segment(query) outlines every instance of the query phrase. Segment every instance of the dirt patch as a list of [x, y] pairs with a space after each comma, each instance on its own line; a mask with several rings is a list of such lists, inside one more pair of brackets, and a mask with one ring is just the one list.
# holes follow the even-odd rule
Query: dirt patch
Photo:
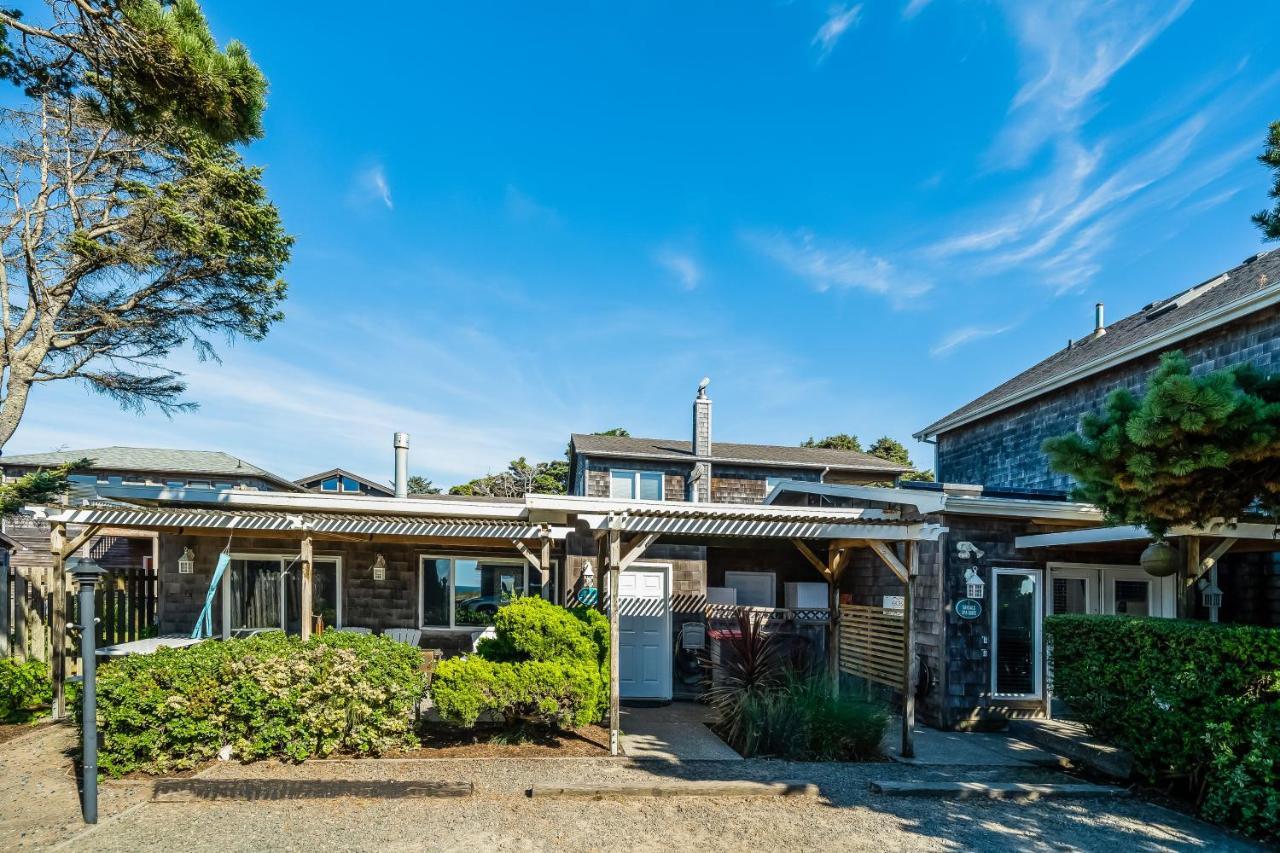
[[37, 722], [15, 723], [0, 723], [0, 743], [4, 743], [32, 732], [51, 725], [51, 720], [42, 720]]
[[470, 731], [444, 727], [425, 727], [419, 734], [421, 746], [416, 749], [390, 753], [385, 757], [398, 758], [522, 758], [545, 757], [597, 757], [609, 754], [609, 730], [597, 725], [592, 725], [573, 730], [558, 730], [547, 727], [526, 727], [513, 732], [497, 728], [478, 727]]

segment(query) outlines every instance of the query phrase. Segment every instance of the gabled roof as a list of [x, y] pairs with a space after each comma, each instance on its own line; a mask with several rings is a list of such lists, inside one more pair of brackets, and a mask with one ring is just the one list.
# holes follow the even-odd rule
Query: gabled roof
[[1106, 327], [1104, 335], [1091, 335], [1075, 342], [915, 434], [916, 439], [925, 440], [1130, 360], [1177, 346], [1181, 341], [1280, 302], [1280, 249], [1247, 258], [1241, 265], [1170, 297], [1156, 302]]
[[381, 495], [390, 496], [394, 494], [394, 489], [387, 485], [354, 473], [346, 469], [334, 468], [329, 470], [295, 480], [295, 484], [308, 489], [316, 487], [324, 480], [334, 476], [342, 476], [360, 483], [364, 488], [374, 491]]
[[[713, 442], [711, 455], [706, 460], [714, 463], [786, 468], [832, 469], [889, 474], [905, 473], [913, 469], [866, 453], [818, 448]], [[693, 455], [691, 441], [576, 434], [571, 437], [574, 451], [584, 456], [683, 462], [691, 463], [699, 460]]]
[[100, 448], [53, 451], [41, 453], [0, 456], [0, 466], [53, 467], [86, 458], [93, 460], [92, 470], [111, 470], [233, 477], [249, 477], [258, 478], [290, 491], [299, 489], [294, 483], [237, 457], [218, 451], [147, 448], [113, 446]]

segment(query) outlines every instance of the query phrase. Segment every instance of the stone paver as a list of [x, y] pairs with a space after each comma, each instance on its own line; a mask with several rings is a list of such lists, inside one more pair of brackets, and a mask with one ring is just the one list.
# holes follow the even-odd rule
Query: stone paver
[[621, 723], [621, 744], [624, 754], [630, 759], [676, 761], [708, 760], [741, 761], [741, 756], [714, 734], [706, 724], [712, 716], [705, 706], [695, 702], [674, 702], [669, 705], [657, 707], [623, 707]]
[[882, 746], [885, 754], [893, 760], [903, 763], [924, 766], [981, 767], [1059, 767], [1058, 756], [1027, 742], [1002, 733], [942, 731], [924, 726], [917, 726], [914, 732], [914, 758], [901, 757], [901, 724], [897, 717], [891, 721]]

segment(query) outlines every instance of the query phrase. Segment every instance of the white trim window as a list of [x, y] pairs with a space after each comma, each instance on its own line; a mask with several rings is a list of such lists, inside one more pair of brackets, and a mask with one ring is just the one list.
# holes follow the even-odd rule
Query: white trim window
[[736, 589], [736, 601], [738, 606], [747, 607], [763, 607], [772, 608], [776, 607], [776, 575], [772, 572], [744, 571], [726, 571], [724, 577], [724, 587]]
[[364, 490], [362, 485], [354, 479], [343, 475], [336, 474], [324, 479], [319, 486], [321, 492], [331, 493], [361, 494]]
[[474, 629], [492, 625], [497, 609], [518, 597], [533, 595], [555, 602], [556, 594], [556, 565], [553, 561], [550, 572], [534, 569], [525, 559], [469, 557], [441, 555], [421, 555], [419, 574], [419, 626], [425, 629]]
[[[300, 631], [300, 600], [301, 564], [294, 555], [234, 553], [229, 567], [231, 598], [231, 630], [278, 629], [294, 634]], [[323, 627], [342, 627], [342, 559], [337, 556], [316, 555], [313, 564], [313, 615], [319, 618]]]
[[610, 469], [610, 495], [611, 499], [660, 501], [664, 499], [664, 472], [626, 469]]

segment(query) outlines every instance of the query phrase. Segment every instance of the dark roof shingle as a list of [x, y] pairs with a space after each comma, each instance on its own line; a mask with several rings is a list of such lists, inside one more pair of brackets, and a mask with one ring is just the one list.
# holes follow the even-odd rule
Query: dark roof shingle
[[194, 474], [217, 476], [253, 477], [270, 481], [291, 490], [298, 488], [291, 482], [244, 460], [220, 451], [143, 448], [113, 446], [100, 448], [55, 451], [40, 453], [0, 456], [0, 467], [11, 466], [52, 467], [86, 458], [93, 460], [93, 469], [146, 472]]
[[[833, 468], [874, 472], [903, 473], [912, 469], [866, 453], [806, 447], [713, 442], [710, 461], [773, 467]], [[572, 439], [574, 449], [582, 455], [693, 462], [694, 458], [690, 441], [612, 436], [573, 434]]]
[[916, 438], [928, 438], [980, 417], [985, 417], [1015, 403], [1038, 396], [1034, 391], [1041, 385], [1088, 375], [1146, 354], [1143, 345], [1165, 336], [1172, 336], [1171, 345], [1176, 342], [1179, 329], [1211, 314], [1229, 309], [1233, 304], [1273, 291], [1280, 296], [1280, 250], [1273, 250], [1252, 257], [1236, 267], [1170, 297], [1158, 301], [1106, 327], [1105, 335], [1084, 337], [923, 429]]

